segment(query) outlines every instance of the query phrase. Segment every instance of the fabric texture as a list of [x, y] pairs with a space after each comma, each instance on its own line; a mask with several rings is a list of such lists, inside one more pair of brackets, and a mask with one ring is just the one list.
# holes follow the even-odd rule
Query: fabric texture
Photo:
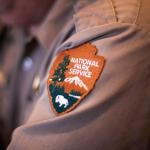
[[[65, 28], [62, 27], [59, 35], [48, 51], [49, 53], [45, 65], [46, 70], [42, 72], [43, 80], [40, 86], [40, 94], [37, 103], [26, 124], [16, 129], [13, 135], [12, 140], [7, 150], [28, 150], [32, 149], [43, 150], [71, 150], [77, 150], [81, 149], [94, 150], [109, 150], [107, 149], [116, 150], [124, 149], [122, 150], [148, 150], [150, 147], [150, 131], [149, 129], [150, 121], [149, 117], [150, 113], [150, 77], [150, 63], [149, 59], [150, 55], [150, 39], [149, 32], [150, 20], [146, 13], [148, 11], [149, 1], [145, 0], [127, 0], [123, 1], [119, 0], [107, 0], [81, 1], [79, 0], [75, 7], [75, 12], [72, 18], [67, 19]], [[70, 112], [61, 116], [56, 116], [50, 106], [46, 83], [48, 78], [49, 72], [57, 55], [64, 50], [73, 48], [82, 45], [88, 41], [98, 49], [97, 55], [101, 55], [106, 59], [106, 63], [100, 78], [96, 82], [94, 89], [76, 108]], [[53, 49], [55, 53], [51, 53]], [[52, 57], [52, 61], [48, 59]]]

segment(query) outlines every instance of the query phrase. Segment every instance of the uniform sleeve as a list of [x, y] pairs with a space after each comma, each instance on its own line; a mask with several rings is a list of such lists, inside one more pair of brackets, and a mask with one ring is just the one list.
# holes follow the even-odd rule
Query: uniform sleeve
[[79, 32], [73, 40], [78, 39], [84, 37], [84, 33], [88, 34], [96, 32], [96, 36], [89, 36], [92, 38], [87, 38], [87, 42], [89, 42], [98, 49], [97, 55], [103, 55], [106, 61], [103, 71], [91, 93], [72, 111], [67, 114], [57, 117], [53, 113], [49, 104], [49, 100], [47, 90], [45, 87], [42, 95], [38, 100], [37, 104], [28, 122], [24, 125], [15, 130], [10, 144], [7, 150], [28, 150], [32, 149], [43, 150], [77, 150], [81, 149], [94, 150], [109, 150], [107, 149], [116, 150], [124, 149], [127, 150], [145, 150], [149, 148], [150, 134], [149, 126], [150, 122], [149, 116], [150, 112], [150, 77], [149, 79], [150, 71], [150, 40], [149, 33], [145, 29], [134, 24], [126, 23], [116, 23], [89, 29], [84, 32]]

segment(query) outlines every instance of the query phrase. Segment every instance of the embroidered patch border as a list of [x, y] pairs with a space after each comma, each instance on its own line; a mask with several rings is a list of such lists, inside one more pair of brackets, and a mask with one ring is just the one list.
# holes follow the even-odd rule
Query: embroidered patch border
[[102, 72], [105, 62], [105, 60], [103, 56], [97, 56], [96, 54], [97, 50], [96, 47], [89, 43], [80, 46], [72, 49], [62, 51], [57, 57], [54, 62], [53, 65], [50, 70], [48, 79], [47, 81], [49, 98], [51, 107], [55, 114], [57, 115], [61, 115], [69, 112], [75, 108], [92, 90], [94, 87], [97, 80]]

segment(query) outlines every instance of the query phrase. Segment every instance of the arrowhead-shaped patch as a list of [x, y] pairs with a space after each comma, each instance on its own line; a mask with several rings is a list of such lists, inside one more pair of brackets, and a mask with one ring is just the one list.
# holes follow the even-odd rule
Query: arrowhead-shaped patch
[[48, 82], [48, 90], [50, 101], [51, 106], [53, 110], [57, 115], [61, 115], [65, 113], [69, 112], [75, 108], [84, 98], [84, 97], [88, 95], [90, 91], [94, 88], [94, 86], [102, 71], [104, 66], [105, 60], [103, 56], [97, 56], [96, 54], [97, 50], [96, 47], [88, 43], [72, 49], [62, 51], [57, 57], [49, 73]]

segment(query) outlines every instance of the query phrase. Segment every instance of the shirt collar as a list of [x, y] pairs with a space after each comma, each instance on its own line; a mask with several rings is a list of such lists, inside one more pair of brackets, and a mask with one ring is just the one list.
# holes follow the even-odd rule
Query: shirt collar
[[77, 0], [57, 0], [53, 5], [50, 10], [48, 14], [44, 20], [40, 25], [36, 27], [32, 27], [31, 30], [32, 35], [38, 40], [38, 42], [44, 46], [44, 48], [48, 49], [57, 36], [61, 30], [66, 24], [67, 21], [72, 18], [73, 14], [73, 9], [72, 9], [76, 1]]

